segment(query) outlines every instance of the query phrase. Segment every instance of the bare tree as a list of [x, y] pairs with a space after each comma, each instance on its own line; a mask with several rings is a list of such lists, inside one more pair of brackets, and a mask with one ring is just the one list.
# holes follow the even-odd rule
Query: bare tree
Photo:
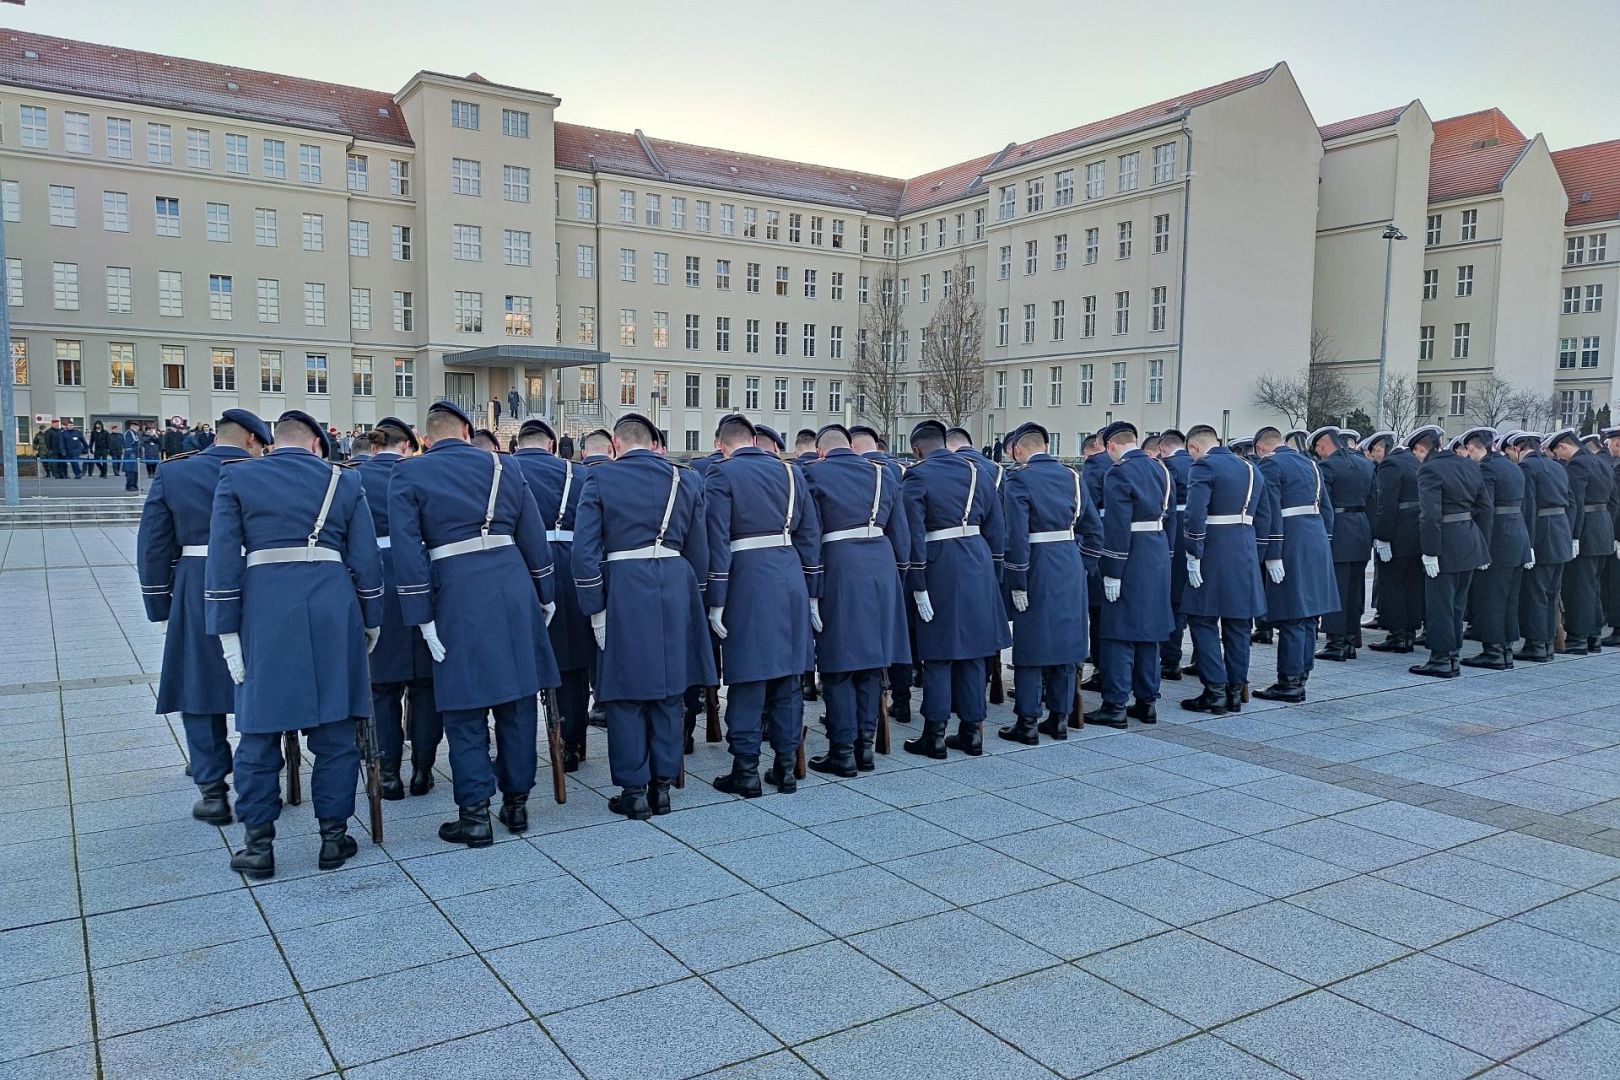
[[1309, 392], [1309, 378], [1304, 370], [1286, 376], [1268, 372], [1261, 375], [1257, 378], [1253, 395], [1253, 404], [1281, 414], [1286, 417], [1291, 428], [1302, 425], [1308, 412]]
[[1479, 424], [1492, 427], [1497, 427], [1510, 420], [1524, 417], [1528, 404], [1534, 401], [1535, 395], [1522, 390], [1510, 380], [1491, 374], [1481, 379], [1475, 380], [1469, 385], [1468, 402], [1470, 416]]
[[921, 343], [921, 397], [925, 412], [943, 417], [953, 426], [960, 425], [983, 408], [985, 401], [985, 370], [982, 346], [983, 334], [983, 306], [962, 286], [967, 278], [966, 262], [960, 258], [950, 274], [956, 285], [947, 292], [943, 287], [939, 305], [924, 332]]
[[904, 305], [899, 298], [894, 277], [885, 274], [880, 280], [878, 291], [865, 306], [851, 370], [861, 417], [875, 426], [891, 441], [900, 410], [903, 385], [897, 344], [903, 324]]
[[1332, 336], [1320, 328], [1313, 328], [1309, 344], [1308, 365], [1289, 376], [1267, 372], [1257, 379], [1253, 398], [1254, 404], [1284, 414], [1292, 427], [1314, 427], [1340, 420], [1356, 406], [1356, 398], [1346, 378], [1334, 365], [1339, 355], [1331, 348]]
[[1563, 405], [1558, 393], [1537, 394], [1533, 392], [1527, 392], [1522, 397], [1518, 419], [1527, 429], [1545, 432], [1562, 425], [1563, 417]]
[[1306, 426], [1314, 427], [1342, 420], [1356, 405], [1356, 397], [1344, 375], [1335, 368], [1320, 365], [1307, 368]]
[[1417, 420], [1417, 400], [1415, 380], [1404, 373], [1387, 379], [1383, 397], [1383, 424], [1386, 429], [1402, 434], [1409, 432]]

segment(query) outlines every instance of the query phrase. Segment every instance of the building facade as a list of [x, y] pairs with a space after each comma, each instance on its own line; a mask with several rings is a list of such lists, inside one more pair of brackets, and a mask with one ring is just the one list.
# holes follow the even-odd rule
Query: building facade
[[1555, 387], [1560, 417], [1566, 425], [1579, 423], [1587, 416], [1614, 404], [1613, 387], [1617, 337], [1620, 333], [1617, 294], [1620, 289], [1620, 144], [1620, 140], [1557, 151], [1553, 156], [1567, 195], [1568, 207], [1564, 228], [1560, 293], [1558, 300], [1558, 330]]

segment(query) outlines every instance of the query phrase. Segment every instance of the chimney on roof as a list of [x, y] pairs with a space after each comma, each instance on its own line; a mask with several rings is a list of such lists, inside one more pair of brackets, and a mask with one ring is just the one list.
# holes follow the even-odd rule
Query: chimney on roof
[[1473, 149], [1479, 150], [1495, 146], [1500, 144], [1501, 140], [1496, 137], [1489, 137], [1476, 140], [1473, 144]]
[[1592, 198], [1592, 193], [1589, 191], [1584, 191], [1580, 196], [1579, 201], [1582, 203], [1589, 203]]

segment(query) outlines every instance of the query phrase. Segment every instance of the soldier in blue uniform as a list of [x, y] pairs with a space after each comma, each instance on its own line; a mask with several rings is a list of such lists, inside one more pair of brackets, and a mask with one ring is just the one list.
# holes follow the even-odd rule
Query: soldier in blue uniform
[[589, 708], [589, 672], [597, 663], [597, 651], [589, 622], [581, 609], [571, 573], [574, 525], [586, 469], [553, 453], [557, 435], [543, 418], [529, 418], [520, 427], [513, 459], [524, 475], [546, 529], [554, 565], [559, 568], [553, 588], [557, 610], [548, 627], [550, 643], [560, 675], [559, 706], [561, 717], [547, 720], [561, 722], [565, 771], [574, 772], [584, 756]]
[[[616, 460], [588, 470], [576, 512], [572, 569], [581, 608], [590, 621], [600, 653], [596, 697], [604, 703], [609, 733], [610, 775], [622, 792], [608, 801], [611, 811], [639, 820], [671, 811], [670, 787], [682, 769], [681, 697], [687, 689], [717, 682], [702, 600], [708, 560], [703, 510], [703, 483], [695, 473], [653, 453], [655, 424], [632, 412], [618, 418], [612, 435]], [[649, 649], [649, 634], [662, 644]]]
[[[538, 690], [560, 684], [545, 625], [555, 612], [552, 554], [543, 522], [522, 472], [501, 453], [490, 454], [470, 444], [472, 421], [455, 405], [441, 400], [428, 408], [426, 453], [396, 467], [389, 489], [389, 517], [401, 610], [405, 624], [418, 627], [434, 659], [433, 684], [447, 739], [458, 818], [441, 826], [439, 836], [447, 842], [482, 848], [494, 842], [488, 802], [498, 788], [502, 795], [500, 821], [514, 834], [527, 830], [527, 800], [537, 773]], [[491, 768], [487, 719], [493, 712], [497, 755]]]
[[1568, 474], [1574, 517], [1575, 556], [1565, 568], [1562, 584], [1566, 638], [1565, 655], [1580, 655], [1600, 652], [1603, 621], [1601, 586], [1609, 562], [1620, 550], [1616, 539], [1617, 521], [1620, 517], [1620, 491], [1610, 459], [1592, 453], [1561, 433], [1551, 449], [1563, 462]]
[[[982, 478], [993, 485], [994, 497], [1000, 502], [1004, 468], [974, 447], [971, 433], [961, 427], [949, 427], [946, 433], [946, 446], [952, 453], [967, 456], [980, 468]], [[987, 678], [998, 678], [1001, 659], [999, 654], [986, 658]], [[1005, 552], [1006, 536], [1004, 531], [998, 536], [987, 537], [993, 552]], [[1006, 619], [1010, 621], [1012, 610], [1005, 586], [1001, 588], [1003, 598], [1003, 612]], [[1001, 556], [996, 557], [996, 572], [999, 583], [1004, 575]]]
[[378, 452], [366, 456], [357, 468], [365, 488], [376, 531], [385, 585], [382, 633], [370, 661], [373, 710], [377, 728], [382, 796], [393, 801], [405, 797], [400, 771], [406, 734], [403, 703], [409, 699], [412, 754], [411, 794], [424, 796], [434, 785], [433, 767], [444, 727], [434, 698], [432, 657], [422, 635], [404, 620], [399, 601], [389, 522], [389, 488], [397, 464], [420, 453], [422, 442], [407, 422], [392, 415], [379, 420], [369, 435]]
[[261, 456], [272, 442], [271, 430], [260, 418], [247, 410], [229, 409], [219, 420], [219, 442], [203, 453], [173, 458], [158, 469], [143, 508], [137, 543], [137, 563], [147, 618], [165, 627], [164, 652], [157, 701], [157, 713], [181, 712], [191, 776], [201, 796], [191, 812], [194, 818], [217, 826], [232, 821], [226, 779], [232, 768], [225, 716], [235, 708], [235, 688], [217, 642], [205, 628], [204, 571], [214, 493], [224, 462]]
[[1281, 438], [1275, 427], [1258, 430], [1253, 440], [1266, 490], [1274, 526], [1260, 537], [1271, 549], [1264, 564], [1268, 580], [1265, 587], [1267, 619], [1276, 629], [1278, 677], [1273, 685], [1253, 693], [1263, 699], [1294, 703], [1305, 701], [1305, 685], [1312, 667], [1317, 618], [1339, 609], [1340, 602], [1334, 576], [1331, 541], [1334, 509], [1315, 462]]
[[786, 451], [785, 438], [774, 428], [763, 424], [752, 425], [755, 430], [753, 443], [756, 448], [772, 455], [779, 455]]
[[[1091, 654], [1088, 658], [1093, 668], [1092, 674], [1081, 683], [1082, 689], [1097, 692], [1102, 690], [1100, 624], [1103, 593], [1100, 569], [1096, 559], [1086, 565], [1088, 612], [1088, 645]], [[1104, 503], [1104, 476], [1113, 463], [1098, 433], [1092, 433], [1083, 440], [1081, 474], [1083, 485], [1100, 518], [1106, 518], [1106, 507]]]
[[[912, 543], [912, 566], [923, 571], [923, 588], [912, 593], [918, 616], [916, 655], [923, 661], [923, 734], [903, 745], [907, 752], [936, 759], [946, 758], [948, 747], [976, 756], [982, 753], [982, 724], [987, 711], [985, 659], [1011, 644], [996, 571], [1004, 552], [993, 545], [1004, 533], [1001, 502], [977, 461], [946, 449], [945, 425], [931, 419], [914, 426], [909, 439], [918, 462], [905, 471], [902, 488]], [[959, 718], [958, 732], [949, 738], [944, 733], [952, 712]]]
[[1531, 551], [1521, 591], [1520, 622], [1525, 641], [1522, 649], [1512, 655], [1515, 660], [1542, 663], [1551, 662], [1558, 618], [1558, 605], [1563, 575], [1576, 547], [1573, 539], [1577, 510], [1571, 498], [1568, 473], [1560, 461], [1551, 455], [1560, 441], [1574, 441], [1574, 429], [1565, 429], [1544, 439], [1533, 433], [1521, 433], [1506, 440], [1508, 456], [1515, 456], [1525, 480], [1525, 499], [1527, 518], [1532, 521]]
[[[1367, 461], [1373, 470], [1373, 479], [1367, 493], [1367, 515], [1370, 535], [1375, 532], [1375, 523], [1378, 511], [1377, 468], [1385, 459], [1397, 438], [1397, 432], [1386, 430], [1376, 432], [1360, 440], [1356, 447], [1358, 454]], [[1372, 601], [1376, 616], [1370, 624], [1364, 615], [1362, 625], [1382, 626], [1383, 603], [1381, 597], [1387, 576], [1385, 564], [1376, 557], [1371, 559], [1374, 575], [1372, 594]], [[1375, 539], [1371, 544], [1372, 551], [1376, 556], [1377, 544]]]
[[[1172, 552], [1170, 569], [1172, 611], [1175, 617], [1175, 626], [1161, 648], [1161, 679], [1179, 681], [1182, 677], [1183, 643], [1188, 620], [1181, 603], [1187, 582], [1186, 546], [1184, 528], [1178, 527], [1171, 538]], [[1175, 502], [1178, 518], [1186, 512], [1192, 458], [1186, 449], [1186, 437], [1179, 429], [1169, 428], [1159, 434], [1159, 458], [1169, 470], [1176, 486]]]
[[1393, 445], [1375, 466], [1373, 516], [1374, 552], [1381, 566], [1378, 607], [1380, 625], [1389, 632], [1385, 640], [1369, 645], [1374, 652], [1411, 653], [1425, 614], [1423, 576], [1418, 537], [1418, 496], [1417, 477], [1421, 462], [1404, 442]]
[[[881, 440], [877, 430], [865, 425], [854, 425], [849, 429], [852, 451], [860, 458], [882, 464], [895, 490], [899, 492], [904, 471], [898, 461], [885, 448], [880, 448]], [[911, 723], [911, 693], [917, 668], [912, 658], [892, 663], [888, 669], [889, 703], [889, 718], [896, 723]], [[908, 657], [916, 657], [916, 628], [917, 618], [914, 604], [909, 594], [914, 590], [908, 587], [902, 601], [906, 607], [909, 645]], [[908, 565], [902, 568], [903, 573], [912, 571], [907, 551]]]
[[713, 781], [718, 790], [751, 799], [763, 793], [758, 768], [762, 739], [768, 736], [775, 756], [766, 778], [784, 794], [796, 790], [793, 759], [801, 738], [803, 722], [802, 674], [814, 666], [815, 644], [812, 629], [820, 630], [819, 598], [821, 589], [820, 528], [816, 508], [800, 468], [758, 448], [755, 426], [739, 415], [722, 420], [715, 437], [726, 459], [711, 467], [703, 484], [708, 560], [705, 600], [713, 633], [725, 642], [723, 681], [729, 687], [725, 729], [733, 760], [731, 772]]
[[1493, 429], [1476, 426], [1461, 436], [1462, 453], [1477, 463], [1494, 510], [1489, 543], [1489, 566], [1475, 575], [1470, 596], [1474, 630], [1481, 644], [1481, 653], [1460, 659], [1461, 665], [1498, 670], [1512, 668], [1512, 645], [1520, 638], [1519, 614], [1523, 574], [1531, 559], [1531, 531], [1535, 510], [1526, 503], [1526, 482], [1522, 470], [1503, 451], [1510, 439], [1522, 432], [1510, 432], [1496, 440]]
[[[1101, 613], [1099, 663], [1102, 679], [1102, 707], [1084, 717], [1084, 722], [1124, 729], [1127, 715], [1144, 723], [1157, 723], [1155, 703], [1159, 695], [1160, 646], [1175, 625], [1170, 603], [1170, 544], [1167, 532], [1177, 528], [1174, 481], [1164, 464], [1149, 456], [1137, 446], [1138, 431], [1131, 423], [1119, 420], [1099, 433], [1113, 465], [1104, 477], [1103, 549], [1100, 564], [1104, 602]], [[1135, 703], [1127, 710], [1126, 699], [1134, 691]]]
[[810, 770], [846, 778], [874, 769], [873, 745], [883, 670], [903, 663], [909, 685], [910, 645], [904, 591], [921, 588], [921, 572], [911, 570], [911, 541], [898, 479], [884, 462], [867, 460], [852, 450], [850, 432], [839, 424], [829, 424], [816, 436], [823, 459], [804, 473], [820, 524], [823, 568], [819, 614], [822, 626], [815, 639], [816, 666], [821, 675], [829, 753], [809, 760]]
[[[1015, 724], [999, 729], [1001, 738], [1028, 745], [1038, 745], [1040, 735], [1066, 740], [1069, 715], [1073, 708], [1077, 670], [1088, 654], [1085, 565], [1101, 555], [1102, 521], [1084, 491], [1079, 474], [1048, 454], [1049, 432], [1037, 423], [1025, 423], [1009, 436], [1012, 456], [1018, 467], [1007, 469], [1002, 491], [1008, 541], [1005, 570], [1012, 605]], [[1047, 715], [1041, 720], [1043, 699]]]
[[797, 432], [795, 438], [795, 462], [802, 467], [818, 461], [820, 456], [817, 445], [818, 434], [815, 430], [804, 428]]
[[1338, 609], [1323, 616], [1322, 628], [1327, 637], [1326, 647], [1316, 653], [1315, 659], [1341, 662], [1355, 659], [1365, 601], [1365, 575], [1373, 544], [1369, 509], [1376, 466], [1344, 443], [1342, 429], [1329, 425], [1313, 431], [1309, 439], [1333, 512], [1331, 548], [1335, 580], [1340, 602]]
[[235, 722], [240, 738], [233, 768], [237, 787], [236, 813], [245, 826], [245, 846], [231, 858], [232, 868], [258, 880], [274, 873], [273, 838], [281, 807], [282, 734], [301, 729], [315, 758], [311, 780], [312, 800], [320, 831], [319, 868], [336, 869], [358, 850], [346, 830], [353, 813], [360, 761], [355, 722], [371, 710], [367, 654], [380, 635], [384, 586], [372, 520], [360, 476], [319, 459], [331, 453], [320, 425], [305, 412], [283, 412], [274, 431], [275, 450], [261, 459], [242, 459], [221, 470], [214, 493], [205, 569], [206, 632], [218, 637], [229, 676], [236, 683]]
[[1458, 660], [1469, 589], [1475, 572], [1489, 564], [1494, 512], [1478, 465], [1441, 442], [1444, 432], [1437, 426], [1425, 426], [1410, 434], [1405, 442], [1422, 463], [1418, 474], [1420, 558], [1425, 576], [1425, 636], [1431, 659], [1410, 668], [1411, 673], [1440, 678], [1456, 678], [1459, 673]]
[[[1604, 613], [1611, 632], [1601, 640], [1600, 644], [1607, 647], [1620, 647], [1620, 547], [1616, 547], [1617, 558], [1607, 563], [1602, 584]], [[1599, 458], [1612, 468], [1617, 489], [1620, 489], [1620, 427], [1606, 427], [1597, 432], [1602, 437], [1604, 449], [1598, 453]], [[1620, 519], [1616, 521], [1616, 539], [1620, 542]]]

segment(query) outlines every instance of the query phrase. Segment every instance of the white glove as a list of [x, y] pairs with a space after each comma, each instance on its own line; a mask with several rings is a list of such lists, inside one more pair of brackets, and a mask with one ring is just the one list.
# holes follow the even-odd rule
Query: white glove
[[606, 632], [606, 614], [605, 609], [590, 616], [590, 622], [599, 650], [605, 650]]
[[809, 602], [810, 618], [813, 629], [816, 633], [820, 633], [824, 629], [824, 625], [821, 615], [819, 603], [819, 598], [810, 598]]
[[1421, 559], [1424, 571], [1427, 577], [1432, 578], [1436, 578], [1439, 573], [1439, 561], [1437, 556], [1422, 555]]
[[708, 614], [708, 621], [715, 636], [723, 640], [727, 637], [728, 633], [723, 621], [724, 607], [711, 607]]
[[432, 660], [436, 663], [443, 663], [447, 650], [437, 634], [435, 622], [431, 620], [419, 626], [420, 631], [430, 653]]
[[546, 603], [541, 605], [541, 609], [544, 617], [545, 624], [549, 627], [553, 619], [556, 612], [556, 602]]
[[1529, 560], [1525, 563], [1523, 568], [1526, 570], [1533, 570], [1536, 564], [1535, 553], [1532, 547], [1530, 551]]
[[920, 619], [925, 622], [931, 622], [935, 613], [927, 590], [912, 593], [913, 597]]
[[1572, 558], [1580, 558], [1580, 541], [1576, 539], [1572, 541]]
[[1284, 581], [1286, 574], [1283, 560], [1278, 559], [1276, 560], [1266, 560], [1264, 564], [1272, 583], [1275, 584], [1280, 584]]
[[154, 624], [161, 634], [166, 634], [168, 624], [168, 620], [161, 620]]
[[1121, 579], [1105, 577], [1103, 579], [1104, 594], [1105, 598], [1108, 602], [1114, 602], [1118, 600], [1121, 592]]
[[1392, 547], [1390, 543], [1385, 541], [1374, 541], [1374, 547], [1377, 558], [1381, 562], [1389, 562], [1392, 558]]
[[228, 633], [220, 635], [220, 642], [225, 662], [232, 681], [240, 686], [245, 681], [245, 668], [239, 633]]
[[366, 647], [368, 655], [372, 653], [381, 635], [381, 627], [375, 627], [364, 629], [366, 643]]
[[1201, 560], [1189, 554], [1186, 558], [1187, 574], [1187, 584], [1193, 588], [1201, 588], [1204, 579], [1201, 570]]
[[1010, 594], [1014, 610], [1021, 613], [1027, 611], [1029, 603], [1028, 591], [1024, 590], [1012, 590]]
[[1615, 545], [1614, 544], [1616, 557], [1620, 559], [1620, 540], [1616, 540]]

